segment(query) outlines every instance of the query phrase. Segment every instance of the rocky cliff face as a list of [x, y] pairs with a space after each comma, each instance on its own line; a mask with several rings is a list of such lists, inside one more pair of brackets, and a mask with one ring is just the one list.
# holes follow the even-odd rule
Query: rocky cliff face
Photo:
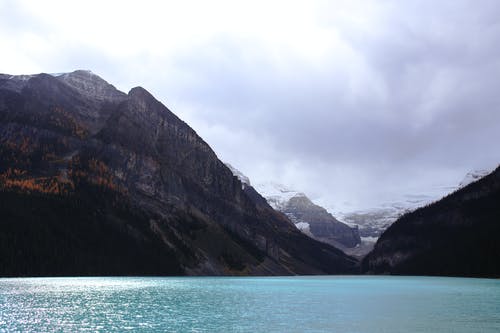
[[28, 76], [0, 75], [0, 193], [2, 197], [0, 226], [2, 237], [0, 275], [171, 274], [301, 274], [354, 272], [357, 262], [334, 248], [310, 239], [299, 232], [281, 215], [256, 203], [242, 187], [241, 183], [217, 157], [211, 149], [191, 128], [142, 88], [135, 88], [125, 95], [99, 77], [87, 71], [56, 75], [43, 74]]
[[[296, 228], [308, 236], [319, 241], [329, 244], [341, 249], [349, 254], [358, 256], [358, 253], [353, 252], [353, 248], [361, 243], [359, 232], [357, 227], [351, 227], [335, 219], [326, 209], [313, 203], [305, 194], [290, 189], [283, 185], [275, 183], [256, 184], [257, 190], [252, 186], [248, 177], [228, 163], [225, 163], [231, 171], [242, 183], [242, 187], [249, 197], [251, 197], [257, 205], [266, 206], [284, 214]], [[368, 251], [361, 253], [365, 255]]]
[[265, 184], [257, 184], [257, 191], [262, 194], [273, 208], [285, 214], [295, 225], [301, 231], [311, 237], [318, 240], [346, 250], [354, 247], [361, 243], [359, 232], [357, 227], [351, 227], [337, 220], [324, 208], [315, 204], [304, 194], [300, 192], [294, 191], [282, 185], [274, 183], [269, 183]]
[[469, 276], [500, 277], [500, 244], [497, 239], [500, 229], [500, 167], [490, 174], [460, 189], [437, 202], [416, 210], [401, 217], [384, 232], [376, 244], [374, 249], [363, 261], [363, 268], [365, 272], [413, 275], [436, 275]]
[[347, 248], [352, 248], [361, 243], [359, 232], [357, 227], [351, 227], [337, 220], [322, 207], [315, 204], [305, 195], [299, 195], [291, 198], [282, 210], [295, 224], [303, 224], [303, 230], [310, 233], [312, 237], [320, 241], [331, 244], [338, 247]]

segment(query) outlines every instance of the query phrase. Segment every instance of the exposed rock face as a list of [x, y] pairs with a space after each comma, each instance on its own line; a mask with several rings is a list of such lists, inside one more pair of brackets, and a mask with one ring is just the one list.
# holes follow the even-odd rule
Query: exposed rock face
[[120, 102], [126, 98], [126, 94], [117, 90], [116, 88], [98, 76], [89, 71], [83, 70], [78, 70], [73, 72], [57, 75], [57, 78], [76, 90], [84, 96], [95, 102], [103, 102], [107, 101], [116, 102]]
[[281, 211], [286, 215], [296, 224], [308, 224], [304, 228], [306, 232], [309, 232], [312, 237], [323, 242], [344, 248], [352, 248], [361, 243], [359, 232], [357, 227], [351, 227], [337, 220], [321, 206], [315, 205], [306, 195], [298, 195], [291, 198]]
[[295, 225], [301, 231], [311, 237], [318, 240], [343, 249], [353, 248], [361, 243], [359, 232], [357, 227], [351, 227], [337, 220], [324, 208], [315, 204], [303, 193], [291, 190], [281, 184], [269, 183], [257, 185], [257, 189], [266, 199], [273, 208], [285, 214]]
[[437, 202], [407, 214], [400, 218], [383, 233], [376, 244], [374, 249], [363, 261], [363, 268], [365, 272], [413, 275], [436, 275], [469, 276], [500, 277], [500, 244], [497, 239], [500, 232], [500, 167], [490, 174], [460, 189]]
[[314, 274], [356, 272], [357, 262], [334, 248], [305, 237], [292, 226], [286, 218], [263, 205], [259, 205], [242, 187], [241, 183], [197, 134], [140, 86], [125, 94], [86, 70], [54, 76], [46, 74], [27, 76], [0, 75], [0, 193], [5, 204], [0, 205], [2, 244], [0, 248], [0, 275], [199, 274]]

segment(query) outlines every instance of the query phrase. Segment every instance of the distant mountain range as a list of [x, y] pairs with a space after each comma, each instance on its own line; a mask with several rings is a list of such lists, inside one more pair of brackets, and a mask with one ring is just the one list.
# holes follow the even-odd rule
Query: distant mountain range
[[[305, 234], [319, 241], [330, 244], [345, 251], [353, 248], [360, 244], [361, 241], [357, 227], [351, 227], [341, 222], [336, 219], [322, 207], [313, 203], [304, 193], [292, 190], [281, 184], [271, 182], [254, 185], [253, 188], [266, 199], [270, 206], [276, 210], [283, 213], [292, 221], [295, 226]], [[230, 164], [226, 164], [234, 174], [242, 183], [244, 187], [250, 187], [252, 186], [248, 177]]]
[[287, 217], [273, 210], [257, 192], [247, 189], [217, 157], [210, 147], [190, 127], [141, 87], [134, 88], [127, 94], [119, 91], [95, 74], [81, 70], [70, 73], [26, 75], [0, 75], [0, 276], [83, 275], [271, 275], [355, 273], [359, 270], [358, 262], [333, 246], [314, 240], [297, 230]]
[[[497, 240], [500, 230], [500, 168], [485, 176], [485, 171], [470, 173], [454, 192], [442, 199], [412, 194], [403, 204], [393, 204], [388, 211], [343, 218], [350, 223], [359, 222], [360, 230], [342, 223], [302, 193], [274, 184], [252, 186], [248, 178], [220, 161], [210, 147], [186, 124], [144, 89], [136, 86], [126, 95], [90, 71], [76, 71], [71, 73], [24, 75], [0, 75], [0, 276], [121, 275], [255, 275], [344, 274], [371, 273], [500, 277], [500, 246]], [[359, 257], [366, 248], [360, 238], [379, 237], [374, 249], [360, 262], [334, 246]]]
[[461, 183], [461, 187], [453, 193], [440, 200], [402, 216], [383, 233], [376, 244], [374, 250], [363, 259], [363, 271], [370, 273], [376, 273], [412, 275], [432, 275], [500, 277], [500, 243], [497, 238], [500, 233], [500, 167], [490, 174], [483, 177], [472, 175], [467, 176], [467, 181]]
[[466, 174], [460, 183], [454, 186], [439, 187], [430, 189], [425, 193], [411, 193], [402, 196], [400, 200], [385, 203], [377, 207], [363, 209], [352, 211], [337, 211], [333, 208], [328, 208], [329, 211], [334, 212], [341, 221], [353, 226], [358, 226], [360, 235], [364, 242], [375, 242], [382, 233], [394, 222], [403, 215], [423, 206], [427, 205], [440, 199], [444, 196], [477, 180], [483, 177], [491, 172], [491, 170], [475, 170]]
[[303, 193], [291, 189], [284, 185], [274, 182], [262, 183], [252, 186], [248, 177], [232, 166], [227, 164], [235, 176], [239, 178], [242, 183], [243, 188], [255, 188], [257, 192], [265, 198], [271, 207], [280, 212], [284, 213], [297, 228], [310, 237], [329, 244], [341, 249], [347, 254], [361, 259], [371, 251], [378, 239], [390, 225], [396, 221], [402, 216], [439, 200], [440, 194], [445, 191], [452, 192], [462, 188], [482, 178], [491, 172], [484, 170], [470, 171], [457, 186], [435, 189], [428, 195], [405, 195], [406, 200], [385, 205], [379, 208], [342, 215], [347, 224], [339, 221], [324, 208], [315, 204]]
[[264, 196], [273, 208], [285, 214], [296, 225], [298, 229], [316, 239], [343, 249], [353, 248], [361, 243], [359, 232], [357, 227], [351, 227], [339, 221], [334, 217], [324, 208], [315, 204], [303, 193], [292, 190], [280, 184], [272, 183], [267, 183], [263, 184], [258, 184], [255, 186], [258, 192]]

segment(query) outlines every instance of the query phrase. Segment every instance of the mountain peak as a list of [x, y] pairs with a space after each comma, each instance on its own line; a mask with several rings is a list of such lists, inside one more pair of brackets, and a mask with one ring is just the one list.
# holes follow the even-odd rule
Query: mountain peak
[[[206, 143], [194, 131], [143, 88], [137, 86], [126, 95], [88, 70], [62, 74], [37, 74], [25, 81], [0, 74], [0, 199], [8, 204], [0, 206], [0, 233], [4, 234], [12, 225], [13, 235], [3, 246], [13, 250], [2, 254], [12, 266], [0, 265], [0, 275], [85, 274], [117, 275], [200, 274], [206, 275], [243, 274], [264, 275], [346, 273], [357, 271], [357, 262], [334, 247], [311, 240], [293, 227], [285, 216], [272, 210], [251, 187], [243, 189]], [[61, 237], [77, 238], [79, 246], [68, 247]], [[68, 254], [54, 261], [50, 253]], [[49, 231], [55, 228], [62, 231], [56, 234]]]
[[380, 236], [373, 251], [363, 260], [363, 268], [364, 272], [404, 275], [428, 275], [482, 277], [492, 277], [497, 278], [500, 274], [500, 267], [498, 259], [500, 251], [500, 246], [497, 240], [497, 236], [500, 232], [500, 211], [498, 203], [500, 199], [500, 167], [491, 173], [461, 188], [438, 201], [401, 216]]
[[140, 86], [136, 86], [131, 89], [128, 94], [130, 97], [147, 98], [153, 98], [154, 100], [154, 96], [151, 94], [144, 88]]
[[293, 190], [282, 184], [274, 182], [267, 182], [265, 183], [260, 183], [255, 186], [258, 192], [262, 194], [268, 201], [271, 206], [275, 209], [281, 210], [292, 198], [297, 197], [305, 197], [304, 193]]
[[62, 81], [84, 95], [101, 101], [106, 100], [116, 101], [124, 98], [126, 95], [117, 89], [99, 76], [88, 70], [76, 70], [72, 72], [60, 74], [50, 74], [53, 76]]
[[268, 182], [255, 185], [258, 191], [274, 209], [284, 213], [292, 222], [300, 230], [305, 234], [315, 239], [344, 249], [352, 248], [360, 243], [359, 231], [357, 227], [352, 228], [336, 219], [324, 208], [313, 203], [304, 193], [296, 191], [282, 184], [274, 182]]

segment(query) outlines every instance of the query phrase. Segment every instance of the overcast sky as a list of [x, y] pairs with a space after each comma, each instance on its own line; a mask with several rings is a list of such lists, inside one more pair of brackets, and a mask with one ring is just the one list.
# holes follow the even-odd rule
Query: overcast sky
[[216, 1], [22, 1], [0, 0], [0, 72], [13, 74], [70, 71], [88, 68], [125, 92], [138, 85], [146, 88], [197, 131], [212, 147], [221, 159], [230, 163], [250, 177], [253, 182], [278, 181], [305, 192], [313, 198], [341, 210], [365, 208], [408, 194], [423, 194], [438, 187], [458, 183], [469, 170], [495, 167], [500, 161], [500, 1], [445, 1]]

